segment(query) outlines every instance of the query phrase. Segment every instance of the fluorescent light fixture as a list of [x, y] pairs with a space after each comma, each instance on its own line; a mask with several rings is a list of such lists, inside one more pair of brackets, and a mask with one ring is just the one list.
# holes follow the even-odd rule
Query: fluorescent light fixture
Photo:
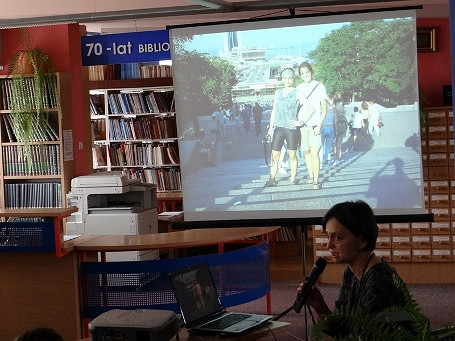
[[188, 2], [196, 4], [213, 9], [218, 9], [222, 8], [229, 7], [232, 5], [222, 0], [187, 0]]

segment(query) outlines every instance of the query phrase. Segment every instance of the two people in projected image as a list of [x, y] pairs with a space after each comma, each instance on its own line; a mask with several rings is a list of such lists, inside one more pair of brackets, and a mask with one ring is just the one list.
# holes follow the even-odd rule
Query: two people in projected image
[[314, 190], [322, 187], [319, 181], [320, 164], [321, 162], [319, 153], [321, 146], [321, 129], [327, 113], [327, 94], [326, 87], [320, 82], [314, 80], [314, 71], [310, 63], [304, 62], [299, 65], [299, 74], [303, 82], [296, 87], [311, 104], [311, 110], [306, 107], [302, 106], [299, 111], [299, 116], [301, 136], [300, 148], [304, 153], [304, 157], [308, 173], [307, 184], [312, 184]]
[[295, 81], [295, 71], [291, 68], [286, 68], [281, 73], [281, 77], [284, 87], [275, 92], [274, 102], [270, 118], [269, 129], [267, 134], [272, 137], [271, 148], [272, 150], [269, 180], [265, 184], [266, 187], [273, 187], [277, 185], [276, 179], [275, 179], [278, 169], [282, 148], [286, 141], [288, 158], [290, 168], [290, 183], [294, 185], [297, 181], [296, 178], [298, 165], [297, 152], [297, 148], [300, 142], [300, 123], [298, 117], [298, 111], [300, 105], [311, 111], [311, 105], [307, 99], [302, 96], [301, 92], [296, 89], [294, 85]]
[[[335, 312], [357, 312], [365, 316], [374, 315], [389, 307], [397, 305], [405, 306], [405, 297], [403, 292], [396, 287], [393, 276], [398, 276], [395, 270], [383, 259], [374, 254], [378, 233], [378, 229], [373, 211], [368, 204], [363, 201], [347, 201], [335, 205], [327, 212], [322, 221], [322, 227], [328, 238], [328, 246], [335, 264], [346, 264], [338, 299], [335, 303]], [[317, 287], [313, 287], [306, 302], [320, 318], [332, 314], [320, 291]], [[327, 334], [334, 336], [346, 336], [353, 332], [340, 321], [336, 323], [332, 320], [326, 319], [325, 330]], [[297, 292], [303, 291], [304, 283], [300, 283]]]

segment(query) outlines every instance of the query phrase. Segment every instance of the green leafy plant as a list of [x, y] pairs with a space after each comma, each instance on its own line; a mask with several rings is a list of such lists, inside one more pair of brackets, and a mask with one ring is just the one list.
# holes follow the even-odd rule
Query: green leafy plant
[[395, 275], [394, 280], [396, 287], [403, 292], [405, 296], [405, 306], [394, 306], [386, 309], [374, 316], [362, 314], [360, 311], [335, 311], [331, 314], [327, 315], [318, 322], [314, 329], [314, 340], [327, 340], [327, 336], [324, 332], [324, 327], [333, 324], [341, 327], [341, 329], [350, 331], [349, 335], [336, 337], [335, 340], [348, 340], [407, 341], [419, 340], [423, 341], [450, 340], [455, 340], [455, 324], [448, 325], [438, 330], [431, 331], [427, 317], [421, 313], [418, 305], [409, 292], [405, 284], [400, 277]]
[[13, 120], [14, 124], [13, 129], [18, 142], [23, 142], [29, 168], [32, 161], [30, 142], [33, 142], [38, 128], [46, 126], [49, 104], [50, 100], [48, 94], [54, 94], [53, 102], [57, 104], [57, 109], [61, 109], [56, 94], [56, 80], [54, 68], [48, 56], [43, 50], [33, 47], [32, 41], [30, 36], [23, 28], [21, 31], [21, 43], [23, 48], [17, 51], [12, 57], [8, 65], [8, 75], [12, 77], [11, 100], [11, 107]]

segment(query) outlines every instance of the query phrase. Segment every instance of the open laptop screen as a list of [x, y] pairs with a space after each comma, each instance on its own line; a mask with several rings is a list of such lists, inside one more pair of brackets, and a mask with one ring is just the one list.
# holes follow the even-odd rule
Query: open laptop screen
[[184, 322], [187, 327], [193, 326], [207, 319], [215, 314], [223, 311], [212, 277], [208, 264], [204, 263], [170, 273], [169, 275], [177, 302], [178, 302]]

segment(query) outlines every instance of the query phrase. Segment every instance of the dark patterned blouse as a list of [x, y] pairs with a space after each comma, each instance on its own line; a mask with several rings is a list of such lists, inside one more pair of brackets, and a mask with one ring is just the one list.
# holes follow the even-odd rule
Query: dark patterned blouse
[[[396, 272], [383, 258], [380, 263], [374, 265], [367, 271], [359, 282], [348, 266], [346, 266], [343, 277], [342, 285], [338, 299], [335, 303], [335, 311], [344, 312], [349, 312], [354, 310], [364, 315], [374, 315], [388, 308], [396, 305], [405, 306], [405, 297], [403, 292], [397, 288], [392, 277]], [[326, 331], [329, 335], [336, 336], [348, 335], [352, 332], [341, 325], [332, 324], [326, 326]]]

